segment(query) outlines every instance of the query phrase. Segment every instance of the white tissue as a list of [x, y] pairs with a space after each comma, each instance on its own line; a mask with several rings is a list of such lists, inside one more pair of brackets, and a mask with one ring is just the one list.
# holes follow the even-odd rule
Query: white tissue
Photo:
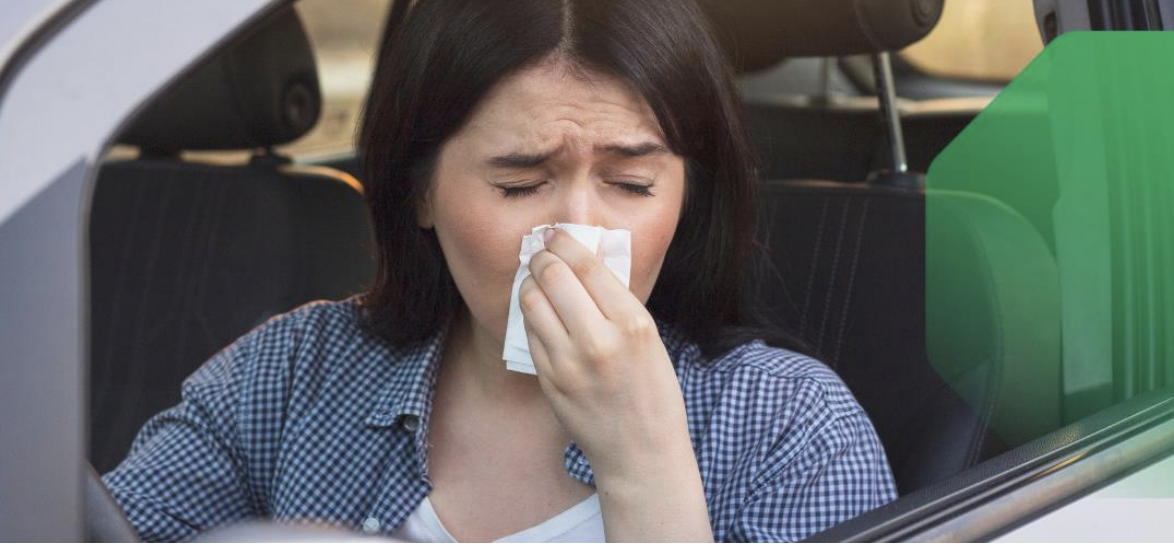
[[624, 229], [609, 230], [598, 226], [559, 223], [554, 225], [543, 225], [533, 228], [531, 235], [523, 236], [519, 256], [520, 263], [512, 288], [503, 355], [507, 369], [518, 372], [536, 374], [529, 348], [529, 343], [518, 299], [520, 285], [530, 273], [529, 268], [530, 259], [536, 253], [544, 249], [543, 231], [551, 226], [562, 229], [587, 248], [601, 257], [604, 263], [619, 279], [625, 287], [629, 287], [631, 260], [631, 232]]

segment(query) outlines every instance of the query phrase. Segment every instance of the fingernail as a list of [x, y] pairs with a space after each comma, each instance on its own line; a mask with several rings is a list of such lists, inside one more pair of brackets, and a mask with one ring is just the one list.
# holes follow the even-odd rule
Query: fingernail
[[553, 236], [556, 229], [552, 228], [546, 228], [543, 233], [543, 240], [548, 242]]

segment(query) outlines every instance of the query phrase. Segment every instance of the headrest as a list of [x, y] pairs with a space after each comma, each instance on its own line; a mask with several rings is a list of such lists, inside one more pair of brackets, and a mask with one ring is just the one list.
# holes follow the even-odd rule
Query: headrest
[[1001, 440], [1014, 447], [1057, 429], [1061, 424], [1061, 306], [1059, 274], [1050, 248], [1032, 224], [1017, 211], [988, 196], [949, 190], [928, 190], [925, 195], [925, 237], [926, 351], [936, 372], [974, 407], [990, 411], [989, 423]]
[[898, 50], [924, 37], [938, 23], [945, 0], [703, 0], [702, 5], [713, 21], [717, 36], [736, 69], [745, 72], [769, 68], [787, 57], [840, 56]]
[[225, 47], [220, 48], [177, 81], [146, 109], [120, 138], [120, 142], [156, 152], [174, 152], [182, 150], [216, 150], [266, 147], [290, 142], [308, 132], [317, 121], [321, 108], [321, 97], [313, 54], [304, 29], [295, 11], [290, 7], [273, 14]]

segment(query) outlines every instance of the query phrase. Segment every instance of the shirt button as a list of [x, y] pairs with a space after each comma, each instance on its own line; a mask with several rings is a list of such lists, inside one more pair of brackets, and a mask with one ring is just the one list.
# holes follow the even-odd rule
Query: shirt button
[[416, 416], [410, 415], [405, 417], [403, 425], [406, 430], [414, 432], [419, 428], [419, 418]]
[[372, 517], [368, 517], [362, 524], [363, 531], [367, 533], [377, 533], [380, 529], [380, 521], [376, 518]]

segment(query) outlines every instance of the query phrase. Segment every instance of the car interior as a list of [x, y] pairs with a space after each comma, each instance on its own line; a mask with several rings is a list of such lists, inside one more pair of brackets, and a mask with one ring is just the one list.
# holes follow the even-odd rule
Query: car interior
[[[944, 236], [943, 243], [967, 245], [971, 265], [996, 274], [1028, 257], [1045, 267], [1049, 258], [1030, 226], [980, 196], [932, 194], [918, 181], [893, 176], [894, 166], [876, 162], [890, 146], [877, 100], [869, 107], [822, 104], [814, 108], [792, 101], [753, 96], [745, 98], [748, 124], [765, 166], [762, 200], [763, 261], [747, 295], [780, 324], [791, 325], [847, 383], [871, 417], [884, 444], [902, 495], [953, 475], [1012, 446], [1058, 427], [1058, 399], [1031, 424], [1003, 415], [1004, 408], [1016, 406], [1015, 396], [1030, 396], [1038, 406], [1038, 392], [1059, 391], [1058, 327], [1054, 339], [1013, 339], [1005, 333], [1023, 329], [1037, 331], [1032, 312], [989, 290], [1015, 290], [1016, 275], [969, 286], [938, 287], [942, 294], [973, 294], [968, 310], [983, 312], [990, 325], [984, 332], [959, 332], [963, 325], [951, 326], [954, 301], [936, 300], [926, 307], [925, 256], [926, 199], [948, 200], [974, 239]], [[800, 3], [722, 2], [711, 11], [727, 39], [726, 48], [745, 59], [734, 64], [745, 70], [791, 57], [878, 54], [923, 37], [931, 29], [939, 14], [919, 12], [929, 3], [895, 2], [858, 26], [843, 24], [843, 13], [806, 9]], [[916, 139], [904, 138], [905, 147], [932, 158], [977, 111], [955, 110], [919, 117]], [[820, 28], [822, 16], [835, 20], [836, 33], [824, 33], [819, 40], [790, 40], [786, 29], [754, 31], [759, 21], [787, 21], [797, 29]], [[981, 234], [1009, 226], [1023, 232], [1024, 249], [982, 245]], [[932, 341], [966, 336], [968, 343], [926, 344], [926, 324], [932, 325]], [[797, 157], [817, 158], [804, 163], [787, 159]], [[972, 282], [970, 276], [957, 276], [958, 282]]]
[[[947, 82], [928, 76], [892, 53], [931, 33], [942, 14], [944, 0], [883, 0], [859, 18], [838, 10], [849, 3], [705, 0], [716, 31], [738, 72], [749, 130], [762, 167], [759, 251], [745, 296], [748, 303], [789, 329], [844, 379], [877, 427], [902, 495], [928, 488], [1070, 423], [1063, 413], [1059, 293], [1049, 215], [1036, 202], [1003, 202], [951, 188], [947, 179], [927, 190], [922, 173], [1001, 87], [993, 82]], [[371, 233], [354, 151], [303, 162], [278, 151], [324, 122], [317, 61], [297, 4], [276, 11], [185, 73], [140, 113], [116, 140], [126, 152], [103, 163], [96, 183], [91, 219], [89, 461], [98, 474], [113, 469], [127, 453], [136, 432], [149, 417], [178, 402], [180, 383], [210, 356], [263, 321], [313, 299], [339, 299], [363, 290], [374, 274]], [[938, 246], [951, 248], [959, 274], [926, 278], [926, 256]], [[193, 152], [247, 150], [228, 163], [197, 160]], [[940, 216], [933, 225], [947, 227], [926, 234], [927, 214]]]
[[[91, 216], [91, 269], [90, 460], [99, 471], [111, 470], [126, 454], [135, 433], [150, 416], [178, 402], [178, 385], [206, 359], [269, 317], [315, 299], [338, 299], [360, 291], [374, 274], [368, 218], [359, 183], [348, 173], [324, 167], [299, 166], [270, 151], [272, 147], [303, 135], [318, 118], [321, 98], [314, 61], [305, 32], [295, 12], [287, 9], [225, 51], [218, 52], [143, 112], [119, 139], [140, 149], [137, 158], [107, 162], [98, 174]], [[180, 160], [179, 151], [210, 149], [260, 149], [242, 165], [216, 165]]]

